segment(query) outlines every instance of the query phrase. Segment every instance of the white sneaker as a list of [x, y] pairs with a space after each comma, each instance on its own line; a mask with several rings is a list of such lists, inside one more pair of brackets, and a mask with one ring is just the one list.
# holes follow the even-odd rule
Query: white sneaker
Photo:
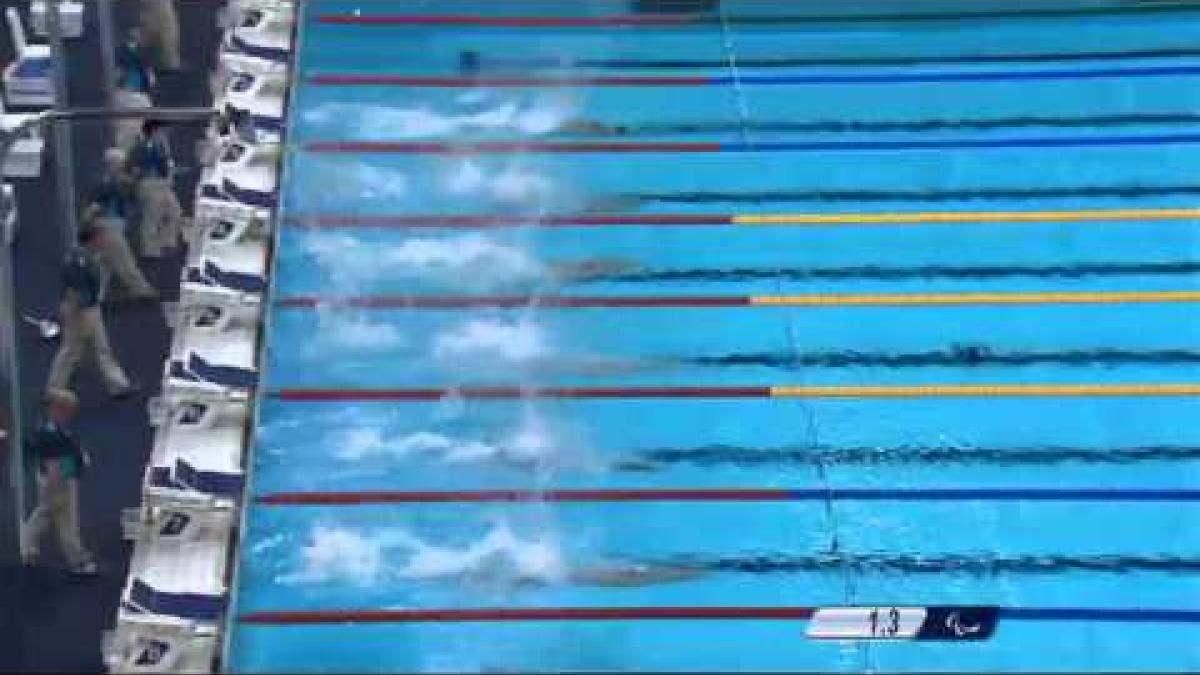
[[95, 562], [90, 560], [78, 564], [69, 568], [68, 573], [76, 577], [92, 577], [99, 574], [99, 568]]

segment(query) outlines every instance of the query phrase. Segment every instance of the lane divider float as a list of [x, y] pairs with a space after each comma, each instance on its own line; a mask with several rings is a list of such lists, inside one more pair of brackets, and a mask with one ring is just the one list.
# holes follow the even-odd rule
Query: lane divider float
[[288, 309], [415, 309], [514, 308], [530, 307], [563, 309], [604, 308], [698, 308], [743, 307], [899, 307], [1015, 305], [1054, 305], [1181, 303], [1200, 302], [1200, 291], [1049, 291], [1045, 292], [989, 292], [878, 294], [839, 294], [671, 296], [532, 296], [528, 295], [480, 296], [385, 295], [369, 296], [328, 296], [306, 295], [285, 296], [276, 301], [276, 306]]
[[435, 228], [458, 229], [501, 228], [530, 226], [547, 227], [669, 226], [775, 225], [784, 226], [970, 224], [1145, 221], [1190, 221], [1200, 219], [1200, 208], [1186, 207], [1014, 211], [943, 211], [856, 213], [841, 213], [647, 214], [553, 214], [549, 215], [477, 214], [292, 214], [283, 216], [287, 226], [303, 229], [373, 228]]
[[389, 86], [435, 88], [518, 88], [631, 87], [768, 86], [886, 84], [906, 84], [952, 82], [1002, 82], [1048, 80], [1075, 80], [1123, 78], [1186, 77], [1200, 75], [1200, 66], [1144, 66], [976, 71], [927, 71], [863, 74], [832, 73], [785, 75], [695, 76], [419, 76], [382, 73], [313, 73], [306, 78], [308, 84], [319, 86]]
[[661, 399], [798, 398], [861, 398], [866, 399], [1032, 397], [1111, 397], [1190, 396], [1200, 395], [1200, 383], [1154, 383], [1090, 384], [964, 384], [942, 385], [849, 385], [756, 386], [590, 387], [546, 387], [476, 386], [429, 388], [287, 388], [270, 391], [267, 396], [281, 401], [296, 402], [395, 401], [438, 401], [448, 396], [484, 400], [510, 400], [528, 398], [559, 399]]

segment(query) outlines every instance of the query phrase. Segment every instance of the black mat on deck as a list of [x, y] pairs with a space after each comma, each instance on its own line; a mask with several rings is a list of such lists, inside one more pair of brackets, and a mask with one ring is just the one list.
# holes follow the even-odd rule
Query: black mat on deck
[[[142, 473], [153, 437], [145, 418], [145, 395], [120, 404], [109, 402], [100, 388], [97, 375], [85, 365], [76, 379], [83, 406], [77, 427], [81, 437], [91, 451], [96, 464], [82, 485], [81, 508], [85, 538], [105, 571], [99, 579], [74, 583], [52, 569], [29, 573], [0, 565], [0, 672], [103, 672], [100, 648], [102, 632], [113, 625], [131, 548], [121, 540], [120, 511], [138, 504]], [[63, 252], [56, 202], [54, 157], [48, 152], [41, 179], [17, 182], [21, 223], [17, 249], [18, 305], [22, 311], [44, 317], [52, 312], [58, 293], [58, 264]], [[162, 80], [157, 103], [165, 106], [202, 105], [208, 102], [207, 83], [218, 33], [215, 24], [216, 0], [178, 0], [185, 72]], [[158, 311], [142, 309], [108, 314], [108, 331], [124, 368], [152, 394], [157, 391], [170, 335]], [[89, 4], [85, 36], [67, 42], [72, 106], [89, 106], [102, 104], [100, 47], [93, 28], [94, 8]], [[108, 137], [105, 126], [90, 123], [74, 127], [75, 180], [80, 191], [86, 190], [95, 178]], [[41, 342], [31, 327], [19, 327], [23, 360], [21, 378], [27, 402], [34, 402], [42, 388], [54, 346]], [[180, 260], [144, 269], [169, 298], [177, 294]], [[200, 131], [194, 127], [173, 131], [175, 153], [181, 166], [194, 164], [192, 149]], [[132, 23], [130, 2], [115, 0], [118, 28]], [[3, 30], [0, 57], [5, 64], [13, 58], [7, 30]], [[0, 503], [0, 528], [9, 528], [13, 520], [7, 503]], [[179, 183], [181, 198], [192, 193], [194, 171]], [[3, 1], [0, 6], [26, 7], [28, 2]]]

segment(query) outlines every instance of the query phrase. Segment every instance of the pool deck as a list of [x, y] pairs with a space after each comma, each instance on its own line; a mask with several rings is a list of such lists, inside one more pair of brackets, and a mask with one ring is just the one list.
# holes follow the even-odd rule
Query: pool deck
[[[112, 627], [132, 548], [121, 539], [121, 510], [139, 505], [142, 474], [154, 437], [146, 422], [145, 397], [157, 391], [170, 335], [158, 313], [132, 310], [108, 315], [107, 324], [119, 358], [131, 377], [143, 385], [148, 394], [120, 404], [107, 401], [93, 372], [84, 367], [77, 380], [83, 405], [77, 426], [81, 439], [91, 450], [96, 465], [82, 485], [81, 506], [84, 537], [104, 569], [100, 579], [74, 583], [52, 569], [30, 572], [0, 567], [0, 672], [104, 672], [100, 648], [103, 631]], [[42, 205], [56, 202], [53, 157], [47, 156], [41, 180], [17, 180], [21, 225], [16, 252], [17, 294], [20, 311], [41, 316], [51, 314], [58, 292], [57, 267], [63, 251], [55, 214], [45, 212]], [[185, 72], [162, 78], [160, 106], [193, 106], [207, 104], [207, 82], [218, 38], [214, 19], [218, 3], [212, 0], [181, 0], [179, 6]], [[91, 28], [95, 15], [89, 10], [84, 37], [68, 41], [71, 104], [78, 106], [102, 105], [99, 39]], [[81, 191], [87, 190], [97, 174], [108, 134], [104, 124], [78, 124], [73, 131], [76, 182]], [[21, 379], [26, 401], [34, 401], [41, 389], [55, 348], [40, 341], [28, 326], [19, 326], [19, 347], [23, 356]], [[148, 277], [163, 290], [165, 300], [177, 295], [180, 259], [145, 268]], [[175, 153], [181, 166], [195, 165], [191, 153], [200, 131], [194, 127], [174, 131]], [[114, 0], [118, 30], [132, 23], [131, 3]], [[180, 184], [185, 210], [189, 211], [195, 173], [186, 173]], [[13, 519], [5, 504], [0, 504], [0, 528], [10, 528]], [[12, 48], [4, 30], [0, 58], [11, 60]], [[6, 0], [0, 6], [26, 7], [29, 3]]]

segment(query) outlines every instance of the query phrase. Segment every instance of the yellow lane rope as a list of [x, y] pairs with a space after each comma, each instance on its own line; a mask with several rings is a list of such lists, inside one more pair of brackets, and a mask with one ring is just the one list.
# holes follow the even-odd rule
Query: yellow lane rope
[[1001, 305], [1046, 304], [1157, 303], [1200, 301], [1200, 291], [1114, 291], [1110, 292], [1034, 292], [978, 293], [900, 294], [819, 294], [776, 296], [753, 296], [749, 298], [751, 305], [770, 306], [907, 306], [995, 304]]
[[1167, 220], [1200, 219], [1200, 208], [1162, 208], [1158, 209], [1115, 209], [1036, 211], [991, 211], [884, 213], [851, 213], [829, 214], [808, 213], [792, 214], [736, 215], [732, 217], [733, 224], [790, 224], [794, 225], [811, 224], [908, 224], [935, 223], [992, 223], [1015, 222], [1067, 222], [1133, 220]]
[[776, 386], [770, 388], [770, 396], [775, 397], [852, 398], [968, 397], [1067, 397], [1090, 396], [1185, 396], [1200, 395], [1200, 383], [1162, 384], [1004, 384], [948, 385], [874, 386]]

